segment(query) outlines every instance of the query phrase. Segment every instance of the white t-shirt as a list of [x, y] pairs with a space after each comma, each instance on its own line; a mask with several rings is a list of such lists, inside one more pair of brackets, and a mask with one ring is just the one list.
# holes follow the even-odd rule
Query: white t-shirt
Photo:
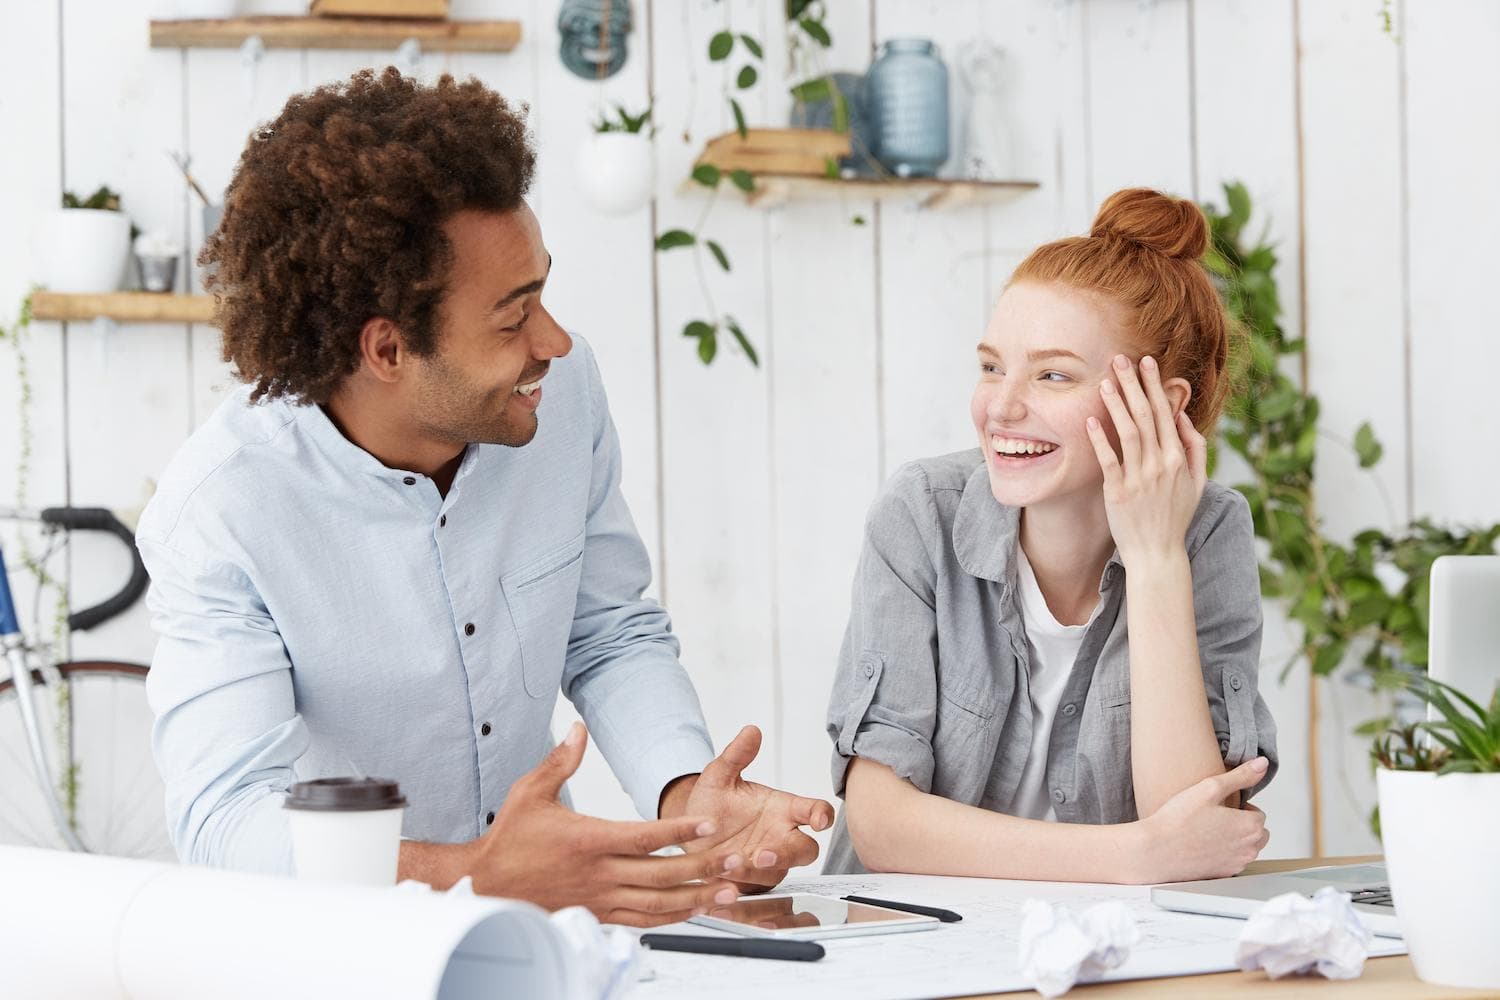
[[1018, 572], [1020, 606], [1030, 653], [1028, 686], [1032, 709], [1032, 742], [1019, 785], [1008, 813], [1021, 818], [1056, 820], [1056, 813], [1046, 787], [1046, 775], [1051, 729], [1057, 714], [1060, 700], [1089, 625], [1098, 613], [1098, 606], [1084, 625], [1069, 626], [1059, 623], [1048, 607], [1030, 564], [1018, 540], [1015, 549]]

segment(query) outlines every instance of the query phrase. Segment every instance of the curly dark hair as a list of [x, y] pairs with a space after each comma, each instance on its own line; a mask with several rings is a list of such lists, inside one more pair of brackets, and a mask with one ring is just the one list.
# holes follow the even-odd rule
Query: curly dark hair
[[391, 68], [379, 74], [365, 69], [345, 81], [293, 96], [276, 119], [256, 129], [241, 157], [226, 195], [223, 220], [198, 257], [200, 265], [215, 267], [208, 277], [225, 360], [234, 364], [238, 378], [255, 384], [251, 400], [289, 396], [304, 402], [324, 403], [359, 364], [358, 333], [369, 317], [386, 316], [400, 328], [407, 348], [420, 356], [432, 353], [452, 250], [441, 226], [452, 213], [466, 208], [505, 213], [519, 206], [532, 178], [536, 155], [526, 132], [526, 105], [516, 107], [474, 78], [459, 83], [447, 74], [430, 87]]

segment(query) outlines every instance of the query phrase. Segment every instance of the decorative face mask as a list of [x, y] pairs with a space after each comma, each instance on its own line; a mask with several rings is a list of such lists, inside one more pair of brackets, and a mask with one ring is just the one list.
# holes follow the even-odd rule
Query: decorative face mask
[[627, 56], [626, 36], [632, 27], [632, 15], [628, 0], [564, 0], [559, 16], [558, 26], [561, 34], [560, 57], [566, 67], [580, 77], [592, 80], [612, 76], [622, 68]]

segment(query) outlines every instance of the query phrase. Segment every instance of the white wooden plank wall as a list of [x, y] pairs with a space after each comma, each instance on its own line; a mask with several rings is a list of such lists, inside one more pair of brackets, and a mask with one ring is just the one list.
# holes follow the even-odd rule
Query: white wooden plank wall
[[[6, 36], [38, 39], [37, 45], [18, 47], [16, 53], [24, 64], [16, 69], [27, 86], [6, 88], [0, 94], [0, 127], [8, 131], [7, 155], [0, 155], [0, 323], [9, 329], [16, 323], [22, 299], [29, 289], [35, 252], [30, 237], [43, 212], [57, 203], [62, 183], [60, 89], [58, 66], [59, 11], [51, 4], [27, 4], [4, 14]], [[32, 338], [26, 353], [33, 398], [29, 487], [33, 497], [61, 497], [67, 493], [65, 382], [65, 336], [50, 332]], [[13, 505], [22, 446], [18, 436], [18, 365], [13, 343], [0, 344], [0, 471], [0, 506]], [[21, 623], [26, 629], [41, 621], [43, 635], [50, 635], [53, 609], [50, 602], [38, 609], [33, 582], [20, 576], [11, 582]], [[0, 523], [0, 540], [8, 565], [20, 565], [21, 537], [14, 524]], [[24, 148], [15, 140], [25, 136]], [[33, 547], [42, 544], [32, 535]]]
[[[1279, 256], [1277, 277], [1284, 310], [1283, 327], [1293, 336], [1302, 330], [1298, 307], [1300, 282], [1299, 250], [1294, 22], [1295, 0], [1237, 0], [1215, 5], [1211, 17], [1203, 3], [1189, 6], [1192, 91], [1193, 174], [1198, 198], [1225, 208], [1222, 184], [1239, 179], [1254, 193], [1256, 214], [1248, 231], [1256, 235], [1271, 226]], [[1311, 849], [1310, 826], [1304, 818], [1308, 802], [1307, 761], [1308, 670], [1302, 660], [1284, 685], [1276, 677], [1295, 651], [1297, 634], [1275, 604], [1266, 606], [1261, 685], [1278, 725], [1278, 749], [1283, 763], [1281, 774], [1261, 797], [1260, 805], [1272, 819], [1273, 848], [1284, 855]], [[1218, 478], [1229, 483], [1244, 481], [1243, 467], [1221, 455]]]
[[[1367, 526], [1393, 525], [1408, 517], [1408, 399], [1405, 391], [1402, 168], [1400, 49], [1391, 37], [1379, 31], [1354, 30], [1369, 12], [1358, 0], [1298, 4], [1302, 60], [1301, 92], [1305, 230], [1306, 323], [1308, 335], [1307, 378], [1323, 400], [1317, 472], [1321, 490], [1338, 503], [1325, 503], [1322, 510], [1329, 531], [1348, 536]], [[1319, 703], [1326, 722], [1318, 750], [1327, 793], [1324, 798], [1329, 851], [1354, 854], [1374, 844], [1363, 823], [1374, 797], [1366, 747], [1340, 735], [1352, 725], [1380, 713], [1378, 702], [1360, 689], [1339, 681], [1319, 681]], [[1357, 426], [1368, 419], [1387, 450], [1385, 459], [1372, 473], [1360, 470], [1350, 444]]]
[[[702, 142], [734, 127], [722, 97], [744, 57], [707, 64], [707, 36], [725, 24], [766, 43], [761, 83], [739, 97], [753, 123], [783, 123], [790, 103], [780, 4], [766, 0], [638, 0], [626, 69], [604, 84], [575, 79], [558, 61], [555, 1], [454, 0], [454, 17], [519, 17], [525, 40], [513, 54], [425, 55], [420, 74], [474, 74], [530, 109], [541, 158], [532, 200], [556, 263], [548, 292], [552, 311], [596, 348], [627, 457], [625, 487], [717, 742], [755, 721], [768, 739], [752, 776], [813, 794], [829, 794], [823, 716], [867, 504], [885, 477], [905, 460], [971, 445], [972, 348], [1010, 271], [1035, 243], [1086, 228], [1100, 199], [1122, 185], [1147, 185], [1219, 202], [1223, 180], [1245, 180], [1278, 248], [1286, 327], [1308, 333], [1307, 379], [1323, 399], [1322, 504], [1330, 529], [1345, 533], [1422, 514], [1473, 521], [1500, 517], [1487, 377], [1500, 366], [1494, 316], [1484, 297], [1500, 253], [1485, 235], [1500, 225], [1492, 165], [1500, 158], [1500, 9], [1485, 0], [1395, 6], [1399, 42], [1379, 30], [1379, 0], [849, 0], [828, 5], [835, 46], [821, 66], [861, 70], [880, 41], [905, 34], [934, 38], [957, 80], [957, 45], [978, 34], [1005, 48], [1012, 174], [1042, 181], [1041, 190], [1005, 205], [935, 213], [848, 198], [763, 211], [744, 207], [725, 187], [703, 229], [730, 254], [733, 274], [705, 267], [715, 304], [737, 318], [762, 355], [758, 371], [724, 339], [718, 362], [703, 369], [680, 329], [706, 312], [690, 251], [652, 255], [653, 233], [698, 224], [707, 196], [680, 186]], [[248, 132], [295, 92], [389, 60], [378, 52], [268, 52], [250, 75], [235, 52], [149, 50], [144, 22], [166, 6], [149, 0], [66, 0], [13, 6], [3, 16], [20, 87], [0, 95], [0, 134], [21, 139], [0, 162], [0, 313], [8, 323], [31, 278], [30, 232], [61, 190], [116, 186], [135, 222], [202, 244], [200, 213], [162, 151], [183, 148], [208, 191], [222, 192]], [[34, 386], [32, 506], [69, 501], [137, 512], [169, 455], [233, 385], [211, 327], [36, 324], [28, 347]], [[638, 111], [654, 92], [659, 171], [654, 206], [625, 217], [599, 217], [572, 197], [574, 164], [591, 119], [616, 101]], [[1274, 678], [1296, 636], [1270, 608], [1263, 685], [1281, 726], [1282, 774], [1266, 797], [1274, 856], [1308, 853], [1307, 672]], [[1369, 849], [1363, 818], [1373, 800], [1362, 745], [1343, 735], [1373, 704], [1346, 683], [1324, 683], [1322, 744], [1328, 853]], [[78, 538], [66, 560], [76, 605], [109, 592], [126, 565], [109, 541]], [[142, 608], [74, 642], [74, 653], [148, 659], [153, 642]], [[0, 504], [15, 492], [14, 355], [0, 350]], [[630, 806], [596, 753], [574, 783], [580, 809], [624, 817]], [[1387, 451], [1374, 475], [1359, 470], [1344, 443], [1369, 418]], [[961, 152], [965, 92], [954, 87], [953, 163]], [[296, 12], [296, 0], [248, 0], [250, 13]]]

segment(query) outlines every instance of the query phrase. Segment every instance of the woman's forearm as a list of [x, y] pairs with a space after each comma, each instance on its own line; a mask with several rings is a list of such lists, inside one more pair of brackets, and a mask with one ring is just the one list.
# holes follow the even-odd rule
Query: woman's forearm
[[876, 871], [1054, 881], [1107, 882], [1152, 882], [1155, 872], [1147, 856], [1150, 841], [1138, 824], [1100, 825], [1054, 823], [1016, 818], [922, 792], [883, 764], [857, 758], [850, 766], [845, 795], [846, 822], [856, 851], [865, 866]]
[[1209, 713], [1198, 649], [1190, 565], [1185, 550], [1147, 566], [1127, 566], [1126, 594], [1131, 696], [1131, 765], [1138, 816], [1149, 817], [1175, 794], [1207, 776], [1223, 773], [1225, 769]]

